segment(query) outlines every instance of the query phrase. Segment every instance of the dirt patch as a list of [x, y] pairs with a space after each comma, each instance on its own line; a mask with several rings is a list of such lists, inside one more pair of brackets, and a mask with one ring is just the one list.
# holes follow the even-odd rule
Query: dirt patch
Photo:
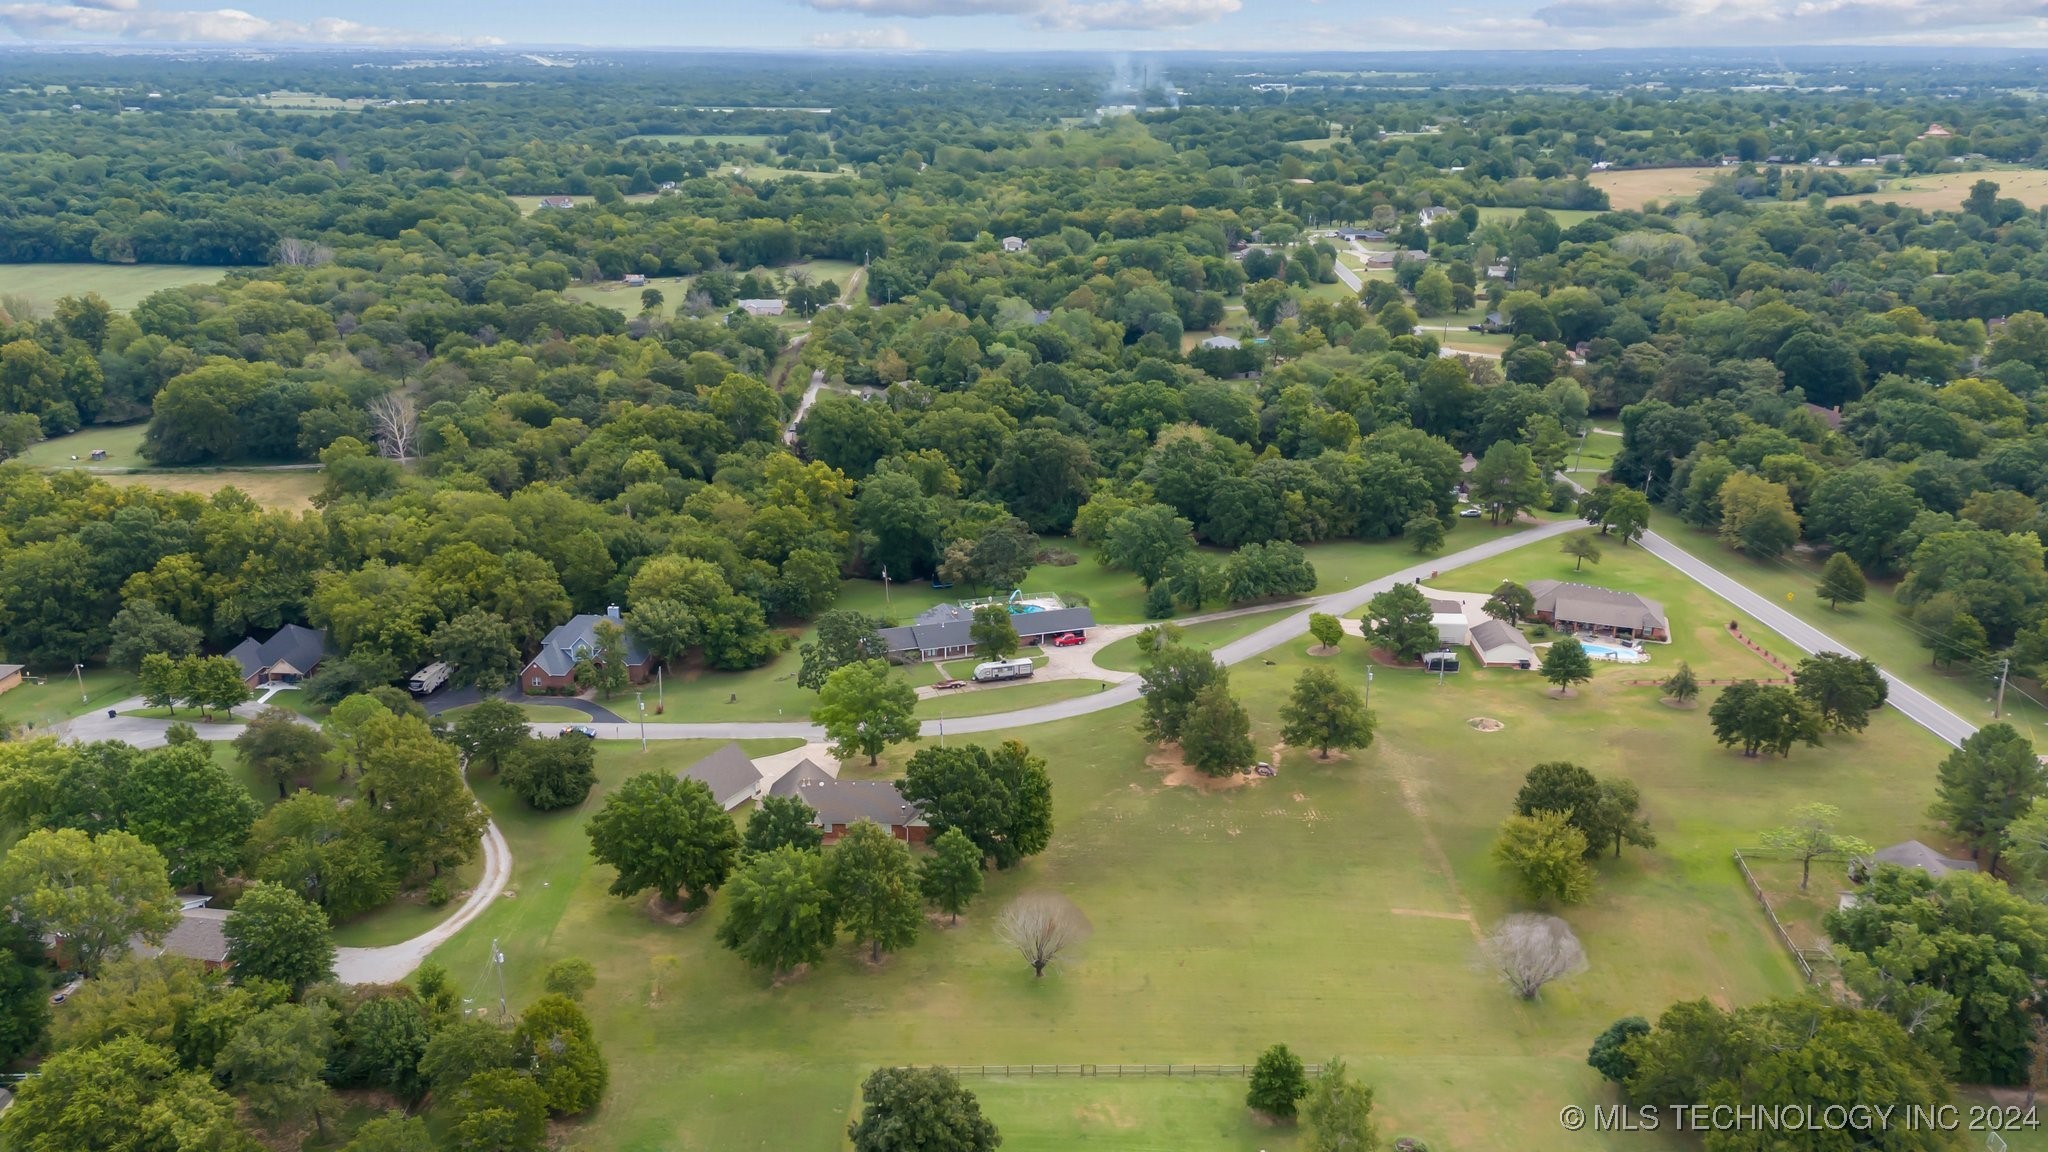
[[1137, 1121], [1126, 1115], [1112, 1103], [1097, 1102], [1084, 1105], [1075, 1109], [1075, 1118], [1087, 1124], [1102, 1126], [1120, 1130], [1127, 1130], [1137, 1127]]
[[1667, 707], [1678, 710], [1692, 710], [1697, 708], [1698, 704], [1697, 700], [1680, 700], [1670, 697], [1661, 697], [1659, 702]]
[[689, 923], [698, 917], [704, 910], [703, 908], [691, 909], [685, 908], [681, 904], [671, 905], [657, 893], [649, 897], [645, 905], [646, 914], [659, 922], [673, 926], [681, 926]]
[[956, 918], [942, 911], [927, 909], [925, 915], [926, 921], [931, 927], [943, 931], [949, 931], [966, 926], [969, 922], [969, 918], [964, 914]]
[[1202, 773], [1186, 763], [1178, 745], [1160, 745], [1145, 757], [1147, 766], [1162, 774], [1162, 783], [1170, 787], [1187, 787], [1203, 793], [1221, 793], [1245, 787], [1263, 778], [1249, 774], [1240, 774], [1224, 777], [1213, 777]]
[[774, 977], [771, 982], [771, 987], [780, 988], [807, 978], [812, 966], [806, 963], [800, 964], [789, 970]]
[[1307, 655], [1318, 657], [1325, 657], [1337, 655], [1341, 649], [1337, 646], [1327, 646], [1319, 644], [1313, 644], [1307, 650]]
[[1505, 724], [1497, 719], [1486, 717], [1474, 717], [1467, 720], [1468, 726], [1477, 731], [1484, 733], [1499, 732], [1505, 728]]
[[1368, 655], [1372, 661], [1382, 666], [1393, 668], [1415, 668], [1420, 667], [1419, 662], [1409, 661], [1404, 661], [1391, 651], [1380, 648], [1371, 648]]

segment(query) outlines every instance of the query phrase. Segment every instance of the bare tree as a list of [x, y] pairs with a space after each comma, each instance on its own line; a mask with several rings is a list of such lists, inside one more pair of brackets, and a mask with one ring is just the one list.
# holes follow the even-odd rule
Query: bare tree
[[415, 404], [411, 396], [402, 392], [391, 392], [373, 399], [366, 408], [373, 424], [374, 434], [384, 454], [403, 463], [411, 457], [418, 435], [418, 416]]
[[333, 259], [334, 253], [331, 248], [314, 242], [296, 238], [281, 238], [278, 243], [278, 263], [288, 266], [309, 267], [325, 264]]
[[1086, 916], [1067, 898], [1055, 892], [1026, 893], [1012, 902], [999, 917], [996, 928], [998, 937], [1018, 950], [1034, 969], [1034, 978], [1041, 978], [1046, 967], [1056, 961], [1062, 953], [1086, 939], [1093, 929]]
[[1518, 912], [1503, 918], [1481, 944], [1489, 964], [1519, 997], [1526, 1000], [1534, 1000], [1546, 984], [1584, 969], [1587, 963], [1584, 951], [1566, 922], [1558, 917]]

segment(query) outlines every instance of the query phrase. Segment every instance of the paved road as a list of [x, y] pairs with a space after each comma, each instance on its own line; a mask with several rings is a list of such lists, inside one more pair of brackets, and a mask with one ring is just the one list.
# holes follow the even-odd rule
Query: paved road
[[335, 967], [336, 979], [345, 984], [389, 984], [407, 978], [431, 952], [468, 925], [503, 892], [511, 876], [512, 855], [495, 822], [488, 823], [482, 841], [484, 873], [466, 900], [454, 913], [424, 933], [401, 943], [380, 947], [346, 947], [337, 949]]
[[[1858, 657], [1857, 652], [1727, 576], [1652, 531], [1639, 542], [1647, 551], [1668, 563], [1808, 653], [1832, 651]], [[1889, 672], [1881, 672], [1888, 685], [1888, 704], [1951, 745], [1958, 745], [1977, 730], [1977, 726]]]

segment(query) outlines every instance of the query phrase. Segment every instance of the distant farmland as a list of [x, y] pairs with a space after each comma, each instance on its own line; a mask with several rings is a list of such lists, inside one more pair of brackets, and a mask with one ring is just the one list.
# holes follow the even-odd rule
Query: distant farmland
[[1688, 199], [1704, 189], [1720, 172], [1718, 168], [1695, 167], [1691, 168], [1658, 168], [1602, 171], [1590, 174], [1588, 181], [1608, 194], [1611, 207], [1617, 210], [1639, 209], [1652, 200], [1667, 202], [1673, 199]]
[[60, 297], [97, 292], [117, 310], [130, 310], [143, 299], [160, 290], [192, 284], [211, 283], [221, 278], [225, 271], [217, 267], [166, 265], [75, 263], [36, 263], [28, 264], [0, 264], [0, 295], [24, 295], [46, 315]]

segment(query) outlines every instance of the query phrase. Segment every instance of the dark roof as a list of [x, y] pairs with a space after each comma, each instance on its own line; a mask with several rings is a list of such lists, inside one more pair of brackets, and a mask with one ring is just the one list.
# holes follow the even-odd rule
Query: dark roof
[[885, 827], [922, 826], [925, 822], [915, 806], [904, 800], [896, 785], [886, 781], [847, 781], [834, 779], [806, 758], [770, 788], [770, 795], [800, 797], [817, 813], [815, 823], [827, 829], [867, 819]]
[[1627, 628], [1638, 631], [1667, 629], [1667, 619], [1660, 603], [1640, 595], [1572, 582], [1552, 580], [1535, 580], [1527, 585], [1538, 613], [1549, 613], [1555, 621]]
[[1470, 642], [1484, 653], [1488, 653], [1509, 647], [1514, 647], [1533, 655], [1533, 650], [1524, 636], [1517, 630], [1497, 619], [1489, 618], [1472, 626], [1469, 634]]
[[326, 631], [288, 623], [261, 643], [247, 637], [229, 652], [229, 656], [239, 662], [245, 679], [280, 664], [288, 664], [300, 674], [310, 674], [323, 659], [326, 651]]
[[760, 772], [738, 743], [730, 742], [678, 773], [682, 778], [701, 782], [709, 788], [715, 799], [723, 805], [742, 793], [750, 793], [759, 784]]
[[1872, 854], [1872, 861], [1920, 869], [1937, 878], [1953, 872], [1976, 872], [1980, 869], [1975, 861], [1947, 858], [1919, 840], [1910, 840], [1879, 850]]
[[1805, 410], [1816, 415], [1832, 429], [1839, 430], [1843, 417], [1839, 407], [1825, 407], [1809, 402], [1804, 405]]
[[138, 939], [135, 947], [146, 956], [170, 955], [213, 963], [225, 962], [229, 953], [223, 924], [229, 914], [226, 910], [201, 907], [183, 911], [180, 920], [165, 937], [160, 946], [152, 947]]
[[1067, 607], [1013, 616], [1012, 622], [1021, 635], [1042, 635], [1074, 631], [1095, 627], [1092, 609], [1085, 607]]
[[[949, 603], [935, 606], [919, 614], [913, 624], [880, 629], [879, 633], [888, 651], [935, 651], [972, 645], [971, 628], [972, 613], [959, 605]], [[1033, 636], [1092, 628], [1095, 624], [1091, 609], [1083, 606], [1014, 614], [1012, 621], [1020, 635]]]
[[1428, 598], [1433, 613], [1440, 614], [1464, 614], [1464, 604], [1458, 600], [1435, 598]]
[[[548, 632], [542, 643], [541, 649], [528, 666], [538, 666], [549, 676], [562, 676], [571, 673], [579, 659], [588, 656], [597, 649], [593, 628], [601, 621], [611, 618], [607, 615], [585, 613]], [[647, 653], [635, 642], [629, 630], [626, 637], [627, 659], [629, 666], [646, 663]]]

